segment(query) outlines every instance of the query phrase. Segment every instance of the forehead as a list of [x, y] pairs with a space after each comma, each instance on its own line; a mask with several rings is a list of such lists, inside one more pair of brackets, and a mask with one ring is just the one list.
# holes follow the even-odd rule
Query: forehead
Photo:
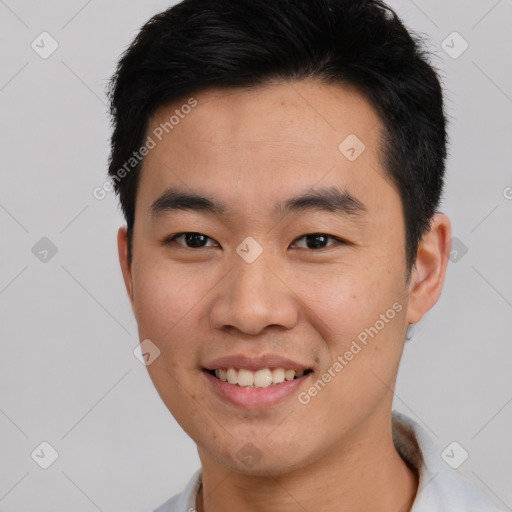
[[[295, 143], [311, 141], [305, 149], [321, 141], [323, 149], [332, 142], [336, 150], [339, 137], [344, 134], [357, 133], [371, 143], [370, 134], [382, 125], [375, 110], [361, 93], [352, 86], [326, 83], [316, 78], [298, 81], [279, 81], [253, 87], [240, 89], [209, 89], [194, 95], [197, 105], [179, 124], [172, 129], [172, 138], [183, 140], [193, 133], [195, 142], [218, 144], [273, 142], [286, 142], [292, 145]], [[150, 128], [165, 124], [169, 117], [187, 103], [188, 97], [159, 109], [149, 122]]]
[[[150, 120], [147, 135], [155, 138], [156, 145], [145, 158], [139, 189], [140, 199], [148, 204], [167, 187], [179, 185], [191, 190], [207, 192], [227, 201], [237, 200], [240, 204], [255, 201], [277, 200], [282, 189], [295, 193], [317, 185], [328, 186], [339, 186], [355, 195], [369, 195], [374, 188], [376, 199], [389, 184], [380, 164], [380, 142], [383, 125], [371, 104], [354, 88], [324, 83], [318, 80], [305, 80], [298, 82], [279, 82], [247, 89], [209, 89], [193, 96], [197, 104], [193, 109], [181, 109], [191, 98], [160, 108]], [[176, 116], [171, 129], [169, 123], [171, 115]], [[159, 131], [161, 140], [155, 137], [155, 130]]]

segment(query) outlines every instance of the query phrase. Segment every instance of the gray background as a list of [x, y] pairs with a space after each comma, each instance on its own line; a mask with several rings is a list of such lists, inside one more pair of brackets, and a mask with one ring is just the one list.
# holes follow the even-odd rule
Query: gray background
[[[116, 231], [123, 222], [112, 193], [99, 202], [91, 191], [105, 182], [109, 132], [104, 87], [121, 52], [148, 18], [171, 5], [170, 1], [72, 0], [24, 1], [0, 0], [0, 131], [1, 135], [0, 208], [0, 511], [149, 511], [181, 489], [199, 464], [195, 448], [159, 399], [143, 365], [132, 355], [139, 338], [117, 262]], [[501, 506], [512, 507], [512, 379], [510, 370], [512, 319], [512, 145], [511, 0], [451, 1], [437, 0], [421, 1], [404, 0], [391, 2], [408, 26], [425, 34], [442, 74], [450, 123], [451, 146], [443, 211], [452, 218], [457, 254], [453, 254], [443, 295], [436, 307], [417, 327], [405, 350], [394, 405], [427, 428], [441, 450], [455, 440], [470, 454], [459, 471], [486, 489]], [[45, 440], [60, 454], [48, 469], [42, 469], [30, 455]], [[37, 36], [47, 30], [60, 46], [45, 60], [30, 47], [33, 40], [48, 51], [51, 41]], [[45, 236], [58, 248], [54, 256], [44, 244], [31, 250]], [[453, 31], [459, 32], [470, 47], [459, 56], [464, 43]]]

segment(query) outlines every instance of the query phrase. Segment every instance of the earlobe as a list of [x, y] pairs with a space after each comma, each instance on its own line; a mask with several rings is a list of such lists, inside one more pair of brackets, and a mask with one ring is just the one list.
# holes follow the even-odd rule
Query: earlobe
[[131, 301], [133, 302], [133, 287], [131, 271], [131, 266], [128, 255], [128, 241], [127, 230], [126, 226], [119, 228], [118, 233], [117, 239], [118, 247], [118, 252], [119, 260], [127, 293]]
[[419, 244], [416, 261], [412, 270], [409, 288], [409, 298], [407, 314], [407, 321], [412, 324], [418, 322], [435, 304], [440, 296], [444, 282], [450, 253], [451, 225], [448, 217], [442, 214], [435, 214], [432, 219], [430, 229], [423, 237]]

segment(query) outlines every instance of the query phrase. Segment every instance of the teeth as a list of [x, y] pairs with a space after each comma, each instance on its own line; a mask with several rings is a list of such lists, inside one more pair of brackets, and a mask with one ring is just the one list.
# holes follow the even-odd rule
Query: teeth
[[[269, 387], [272, 383], [272, 373], [270, 369], [262, 369], [257, 371], [254, 375], [254, 383], [255, 387], [264, 388]], [[243, 385], [239, 380], [239, 385], [243, 386]]]
[[[255, 383], [255, 374], [252, 372], [248, 370], [244, 369], [240, 369], [238, 372], [238, 380], [237, 382], [240, 386], [245, 387], [253, 386]], [[260, 387], [259, 384], [258, 387]]]
[[285, 379], [285, 370], [282, 368], [277, 368], [272, 371], [272, 381], [275, 383], [280, 383], [284, 381]]
[[227, 371], [227, 379], [228, 383], [233, 384], [237, 384], [238, 382], [238, 371], [233, 368], [229, 368]]
[[264, 388], [287, 381], [291, 381], [304, 375], [304, 371], [297, 371], [290, 369], [279, 368], [271, 369], [266, 368], [258, 370], [256, 372], [246, 369], [238, 369], [233, 368], [223, 369], [215, 369], [216, 377], [225, 382], [242, 387], [247, 387]]
[[290, 381], [294, 379], [295, 375], [295, 371], [293, 370], [286, 370], [284, 374], [287, 381]]

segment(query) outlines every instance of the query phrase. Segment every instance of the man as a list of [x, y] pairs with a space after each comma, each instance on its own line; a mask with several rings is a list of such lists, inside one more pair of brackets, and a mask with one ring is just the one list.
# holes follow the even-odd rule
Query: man
[[421, 427], [405, 416], [391, 412], [393, 391], [408, 326], [415, 323], [438, 301], [442, 288], [449, 254], [450, 221], [437, 211], [442, 190], [446, 152], [446, 130], [441, 86], [424, 52], [390, 8], [375, 0], [187, 0], [149, 20], [122, 58], [112, 82], [111, 97], [114, 126], [110, 172], [128, 224], [118, 232], [119, 257], [125, 282], [146, 350], [157, 355], [147, 367], [164, 404], [197, 445], [201, 466], [184, 491], [161, 506], [158, 511], [363, 511], [400, 512], [496, 510], [488, 498], [446, 466]]

